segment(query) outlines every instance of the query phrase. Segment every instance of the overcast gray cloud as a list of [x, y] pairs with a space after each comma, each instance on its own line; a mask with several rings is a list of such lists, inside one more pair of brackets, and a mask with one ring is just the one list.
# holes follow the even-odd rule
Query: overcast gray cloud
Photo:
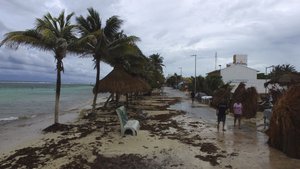
[[[180, 73], [180, 66], [184, 76], [194, 76], [194, 59], [193, 54], [197, 54], [197, 74], [205, 75], [206, 73], [215, 69], [215, 52], [218, 53], [217, 65], [224, 66], [231, 61], [234, 54], [248, 54], [248, 66], [264, 72], [266, 66], [282, 64], [293, 64], [299, 72], [300, 32], [300, 0], [287, 0], [283, 1], [275, 0], [220, 0], [216, 1], [208, 0], [106, 0], [97, 1], [79, 0], [74, 1], [64, 0], [41, 1], [35, 0], [2, 0], [0, 4], [0, 33], [1, 37], [8, 31], [22, 30], [33, 28], [35, 19], [49, 12], [56, 17], [63, 8], [67, 12], [74, 12], [78, 16], [87, 14], [87, 8], [92, 7], [99, 11], [103, 21], [113, 15], [117, 15], [124, 20], [123, 28], [126, 34], [139, 36], [142, 40], [138, 44], [146, 56], [157, 52], [164, 57], [165, 75], [176, 73]], [[25, 48], [15, 51], [1, 47], [0, 52], [0, 80], [12, 79], [17, 80], [31, 80], [35, 78], [39, 80], [55, 80], [55, 63], [52, 54]], [[93, 82], [95, 73], [91, 59], [84, 59], [69, 55], [64, 61], [66, 71], [62, 78], [66, 82]], [[101, 69], [102, 77], [112, 69], [104, 63]]]

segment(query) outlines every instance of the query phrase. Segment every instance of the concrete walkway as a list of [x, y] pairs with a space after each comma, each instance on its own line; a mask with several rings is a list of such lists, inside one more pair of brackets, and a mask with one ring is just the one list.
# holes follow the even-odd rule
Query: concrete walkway
[[228, 163], [234, 168], [241, 168], [272, 169], [296, 169], [300, 168], [300, 160], [290, 158], [281, 152], [273, 148], [269, 147], [267, 143], [268, 137], [266, 134], [258, 131], [255, 123], [246, 123], [242, 121], [241, 125], [241, 129], [235, 128], [233, 126], [233, 117], [227, 114], [226, 121], [226, 130], [224, 133], [221, 129], [219, 133], [216, 128], [217, 121], [216, 123], [217, 118], [215, 113], [215, 109], [211, 108], [206, 105], [201, 104], [196, 101], [192, 104], [189, 93], [185, 93], [180, 91], [169, 88], [164, 88], [165, 94], [169, 96], [182, 98], [180, 102], [170, 107], [170, 109], [181, 110], [187, 112], [187, 116], [198, 119], [205, 122], [208, 127], [205, 137], [209, 139], [215, 140], [216, 144], [224, 151], [228, 152], [232, 152], [232, 158], [228, 158], [224, 159]]

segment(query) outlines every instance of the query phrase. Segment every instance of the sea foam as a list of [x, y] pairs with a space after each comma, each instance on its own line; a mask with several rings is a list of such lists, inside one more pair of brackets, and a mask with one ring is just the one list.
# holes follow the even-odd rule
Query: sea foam
[[0, 118], [0, 121], [10, 121], [19, 119], [19, 117], [15, 117], [11, 116], [11, 117], [4, 118]]

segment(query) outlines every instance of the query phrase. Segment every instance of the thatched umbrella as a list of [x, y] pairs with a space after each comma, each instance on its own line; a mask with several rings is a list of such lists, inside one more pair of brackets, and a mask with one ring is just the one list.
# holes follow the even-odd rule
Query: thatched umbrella
[[137, 76], [133, 77], [137, 80], [137, 83], [140, 83], [141, 91], [142, 92], [147, 92], [151, 90], [151, 86], [142, 78]]
[[213, 95], [213, 99], [211, 105], [212, 107], [216, 108], [220, 102], [221, 103], [225, 98], [225, 100], [228, 104], [230, 102], [231, 92], [232, 86], [231, 88], [230, 84], [225, 84], [215, 91]]
[[[134, 77], [128, 73], [120, 66], [116, 66], [109, 74], [99, 81], [98, 92], [109, 92], [113, 94], [108, 98], [108, 99], [105, 104], [105, 107], [108, 102], [108, 100], [112, 97], [115, 92], [117, 96], [117, 103], [118, 101], [118, 96], [121, 94], [126, 94], [126, 99], [128, 104], [128, 93], [141, 92], [145, 92], [150, 90], [151, 89], [149, 85], [144, 80], [142, 83], [142, 80], [135, 77]], [[95, 92], [95, 89], [93, 89], [93, 92]]]
[[269, 134], [269, 139], [268, 143], [272, 146], [282, 151], [291, 157], [300, 159], [300, 143], [299, 145], [300, 139], [300, 105], [299, 107], [300, 99], [300, 85], [295, 85], [290, 88], [278, 101], [274, 106], [270, 125]]
[[242, 103], [243, 107], [243, 116], [246, 118], [250, 118], [255, 117], [257, 110], [257, 105], [258, 95], [256, 90], [254, 87], [246, 88], [246, 86], [244, 83], [240, 83], [233, 94], [232, 99], [231, 106], [231, 110], [233, 113], [233, 104], [239, 101]]
[[243, 102], [242, 101], [243, 107], [243, 116], [246, 118], [251, 118], [255, 117], [257, 112], [258, 106], [258, 95], [257, 91], [255, 87], [251, 87], [246, 89], [246, 96]]
[[109, 74], [99, 81], [98, 93], [99, 92], [106, 92], [122, 94], [130, 93], [135, 92], [140, 92], [145, 90], [145, 88], [143, 84], [136, 78], [135, 78], [124, 70], [123, 68], [116, 66]]
[[280, 78], [276, 81], [281, 85], [285, 85], [289, 86], [291, 85], [300, 83], [300, 74], [292, 73], [288, 73], [290, 74], [285, 74], [279, 77]]
[[233, 112], [233, 104], [237, 102], [238, 101], [242, 103], [242, 105], [245, 99], [246, 91], [246, 86], [245, 84], [241, 82], [235, 90], [233, 94], [232, 93], [232, 97], [230, 105], [230, 111]]

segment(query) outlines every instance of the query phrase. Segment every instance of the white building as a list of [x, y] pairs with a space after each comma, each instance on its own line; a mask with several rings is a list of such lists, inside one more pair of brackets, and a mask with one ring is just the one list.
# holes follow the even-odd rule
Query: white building
[[227, 64], [227, 67], [222, 69], [218, 70], [208, 73], [208, 76], [221, 76], [224, 83], [228, 83], [229, 81], [233, 86], [234, 84], [233, 92], [234, 92], [236, 88], [241, 82], [245, 83], [246, 87], [255, 87], [258, 93], [265, 93], [264, 83], [267, 82], [263, 79], [257, 79], [257, 72], [259, 72], [260, 71], [247, 67], [247, 55], [234, 55], [233, 58], [233, 63]]

